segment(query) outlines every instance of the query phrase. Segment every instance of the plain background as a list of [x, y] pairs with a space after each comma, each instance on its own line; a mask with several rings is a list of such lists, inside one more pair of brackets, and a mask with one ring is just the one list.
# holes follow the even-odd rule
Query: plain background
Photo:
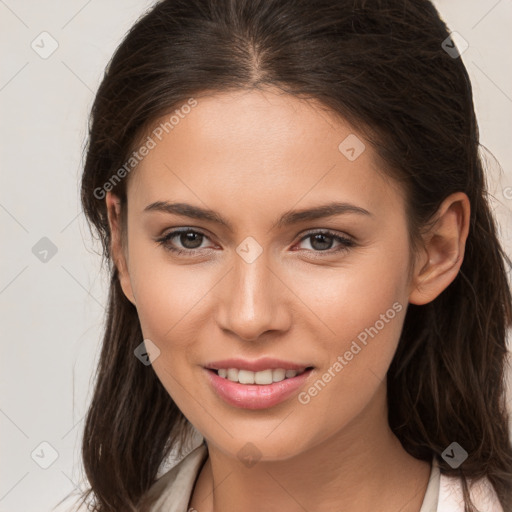
[[[0, 0], [0, 40], [2, 51], [0, 72], [1, 150], [0, 224], [2, 241], [0, 279], [2, 350], [0, 373], [0, 512], [47, 512], [67, 494], [81, 485], [80, 441], [101, 339], [106, 298], [106, 274], [100, 269], [99, 245], [92, 240], [79, 205], [79, 183], [89, 110], [105, 66], [130, 25], [153, 3], [147, 0], [57, 0], [42, 2], [23, 0]], [[488, 150], [490, 189], [507, 254], [512, 254], [512, 187], [512, 104], [512, 56], [511, 52], [512, 0], [439, 0], [435, 2], [451, 30], [459, 32], [470, 45], [462, 56], [472, 80], [482, 143]], [[58, 44], [57, 50], [45, 60], [30, 45], [45, 37], [47, 50], [52, 41], [40, 33], [47, 31]], [[49, 251], [46, 262], [37, 257], [38, 243]], [[39, 466], [50, 463], [53, 453], [57, 459], [46, 470]], [[502, 165], [502, 174], [494, 158]]]

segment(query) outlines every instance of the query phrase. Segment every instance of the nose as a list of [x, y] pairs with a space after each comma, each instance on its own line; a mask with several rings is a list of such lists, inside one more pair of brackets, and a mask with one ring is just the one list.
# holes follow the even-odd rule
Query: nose
[[235, 254], [233, 267], [224, 278], [218, 293], [220, 294], [217, 309], [217, 323], [222, 330], [230, 332], [237, 337], [245, 341], [256, 341], [263, 338], [263, 334], [284, 332], [291, 327], [291, 309], [288, 304], [291, 294], [286, 285], [279, 277], [276, 270], [272, 269], [264, 251], [256, 260], [250, 263]]

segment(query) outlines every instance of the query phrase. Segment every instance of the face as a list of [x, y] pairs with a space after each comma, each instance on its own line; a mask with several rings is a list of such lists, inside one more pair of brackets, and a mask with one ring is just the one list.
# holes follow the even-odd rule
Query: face
[[[408, 277], [410, 257], [404, 199], [396, 184], [382, 174], [374, 149], [349, 125], [313, 103], [268, 90], [217, 94], [197, 98], [197, 105], [158, 141], [130, 176], [127, 185], [127, 236], [123, 250], [126, 266], [121, 282], [126, 295], [136, 306], [144, 336], [161, 350], [152, 367], [163, 385], [189, 421], [212, 443], [233, 456], [250, 441], [267, 460], [287, 459], [316, 446], [354, 424], [385, 384], [385, 375], [396, 349], [411, 289]], [[308, 369], [304, 374], [269, 385], [232, 383], [205, 367], [233, 357], [252, 362], [267, 358], [280, 360], [263, 362], [264, 369], [280, 368], [289, 364]], [[335, 203], [339, 207], [323, 211], [314, 210]], [[211, 211], [209, 217], [197, 215], [198, 209]], [[172, 204], [190, 205], [179, 212]], [[280, 371], [269, 373], [279, 379]]]

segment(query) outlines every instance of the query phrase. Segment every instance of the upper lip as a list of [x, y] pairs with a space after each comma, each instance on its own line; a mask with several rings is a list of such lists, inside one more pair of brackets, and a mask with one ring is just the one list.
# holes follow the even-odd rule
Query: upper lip
[[268, 369], [274, 369], [281, 368], [287, 370], [301, 370], [312, 366], [312, 365], [290, 362], [268, 357], [265, 357], [260, 359], [252, 361], [239, 358], [234, 358], [217, 361], [205, 365], [205, 368], [217, 370], [220, 369], [226, 369], [233, 368], [247, 370], [255, 372], [262, 371]]

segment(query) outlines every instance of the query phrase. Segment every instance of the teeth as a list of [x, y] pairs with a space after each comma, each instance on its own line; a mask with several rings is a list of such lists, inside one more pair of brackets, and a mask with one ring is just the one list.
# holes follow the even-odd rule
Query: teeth
[[223, 378], [226, 378], [231, 381], [243, 384], [251, 384], [268, 385], [274, 382], [279, 382], [287, 378], [291, 378], [304, 372], [306, 369], [298, 370], [286, 370], [281, 368], [275, 369], [268, 369], [256, 372], [245, 370], [241, 370], [234, 368], [230, 368], [228, 369], [221, 369], [217, 370], [218, 375]]
[[285, 376], [286, 370], [282, 369], [276, 369], [272, 370], [272, 378], [273, 382], [277, 382], [281, 381], [285, 379]]
[[227, 378], [232, 381], [237, 382], [238, 382], [238, 378], [239, 370], [234, 368], [231, 368], [227, 370]]
[[239, 370], [238, 373], [238, 382], [242, 384], [254, 384], [255, 380], [255, 373], [251, 371], [243, 370]]
[[[273, 381], [273, 371], [270, 369], [254, 373], [254, 382], [255, 384], [266, 385], [271, 384]], [[247, 373], [251, 373], [253, 372], [249, 372]]]

